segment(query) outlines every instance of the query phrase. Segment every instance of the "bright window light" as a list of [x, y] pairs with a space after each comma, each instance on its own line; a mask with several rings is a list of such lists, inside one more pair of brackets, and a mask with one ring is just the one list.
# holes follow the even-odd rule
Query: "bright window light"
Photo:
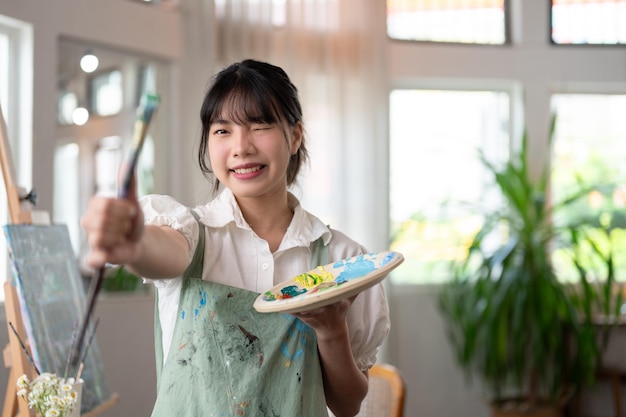
[[482, 44], [506, 44], [506, 0], [387, 0], [387, 33], [390, 38], [401, 40], [436, 42]]
[[123, 95], [122, 72], [118, 70], [106, 72], [93, 76], [90, 81], [91, 107], [93, 113], [102, 116], [108, 116], [117, 114], [122, 110], [123, 104]]
[[424, 283], [441, 282], [449, 277], [443, 269], [448, 261], [463, 257], [469, 241], [481, 225], [482, 217], [470, 211], [465, 203], [476, 204], [487, 201], [497, 202], [497, 196], [490, 196], [491, 181], [477, 156], [481, 148], [492, 161], [503, 161], [508, 154], [509, 95], [503, 92], [482, 91], [394, 90], [390, 97], [390, 189], [391, 249], [401, 252], [405, 257], [405, 266], [391, 275], [394, 282]]
[[95, 173], [96, 193], [100, 195], [113, 196], [117, 196], [117, 180], [123, 156], [123, 142], [120, 136], [103, 137], [100, 141], [98, 148], [95, 154]]
[[[9, 59], [9, 37], [0, 31], [0, 107], [3, 109], [1, 114], [6, 124], [7, 114], [8, 93], [9, 73], [8, 65]], [[4, 180], [0, 172], [0, 178], [2, 178], [2, 183], [0, 186], [0, 221], [5, 225], [8, 221], [8, 205]], [[0, 271], [5, 271], [7, 277], [9, 272], [6, 240], [3, 237], [0, 241]], [[4, 301], [4, 292], [0, 290], [0, 301]], [[3, 278], [0, 283], [4, 282]]]
[[591, 45], [606, 44], [626, 44], [626, 0], [552, 0], [551, 14], [552, 36], [552, 42], [559, 44], [587, 44]]
[[55, 195], [59, 197], [54, 199], [54, 222], [57, 224], [64, 224], [67, 226], [69, 235], [75, 254], [79, 255], [80, 245], [80, 232], [78, 223], [72, 220], [79, 217], [79, 180], [80, 176], [79, 171], [79, 146], [75, 143], [68, 143], [58, 146], [55, 151], [54, 168], [54, 178], [53, 176]]
[[78, 100], [76, 94], [68, 91], [61, 94], [59, 98], [58, 107], [58, 119], [59, 123], [64, 124], [69, 124], [73, 123], [72, 115], [78, 106]]
[[[609, 240], [614, 250], [615, 272], [618, 280], [623, 282], [626, 278], [626, 234], [624, 230], [626, 218], [623, 214], [626, 210], [626, 146], [626, 125], [623, 120], [626, 113], [626, 95], [574, 94], [558, 94], [551, 97], [556, 116], [556, 124], [553, 141], [551, 187], [554, 201], [559, 201], [579, 188], [578, 180], [585, 184], [610, 184], [608, 195], [600, 193], [592, 193], [589, 198], [572, 208], [572, 216], [587, 213], [589, 217], [588, 225], [593, 228], [596, 223], [605, 226], [612, 224], [618, 226], [607, 235], [599, 233], [594, 234], [598, 247], [608, 247]], [[561, 269], [560, 276], [573, 279], [576, 273], [567, 262], [562, 262], [557, 250], [556, 267]], [[562, 213], [563, 217], [567, 217], [570, 213]], [[617, 215], [609, 214], [614, 210]]]
[[[8, 84], [9, 76], [9, 40], [8, 36], [0, 32], [0, 102], [3, 112], [8, 102], [8, 94], [9, 88]], [[6, 120], [6, 112], [4, 116]]]
[[552, 161], [553, 167], [553, 182], [555, 191], [562, 190], [563, 186], [571, 185], [577, 175], [583, 175], [593, 181], [606, 181], [622, 178], [626, 179], [626, 145], [626, 124], [623, 119], [626, 112], [626, 95], [564, 94], [556, 94], [552, 99], [556, 115], [556, 123]]

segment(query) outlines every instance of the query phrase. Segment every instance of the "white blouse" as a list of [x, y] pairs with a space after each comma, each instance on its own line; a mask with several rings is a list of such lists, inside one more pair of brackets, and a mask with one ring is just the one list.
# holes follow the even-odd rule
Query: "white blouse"
[[[232, 193], [225, 188], [217, 198], [206, 204], [194, 208], [205, 228], [205, 251], [202, 279], [261, 293], [284, 281], [309, 270], [311, 257], [310, 244], [320, 237], [329, 245], [329, 263], [368, 252], [362, 246], [339, 231], [330, 229], [316, 217], [304, 210], [295, 196], [289, 194], [289, 203], [294, 212], [292, 221], [277, 251], [272, 253], [267, 242], [256, 235], [246, 222]], [[355, 360], [361, 370], [367, 370], [375, 363], [378, 351], [389, 331], [390, 324], [387, 300], [382, 285], [378, 284], [359, 294], [351, 306], [347, 316], [350, 342]], [[189, 260], [191, 260], [197, 244], [199, 232], [198, 224], [189, 209], [169, 196], [161, 195], [150, 195], [141, 198], [140, 202], [144, 213], [146, 224], [169, 226], [183, 234], [189, 243]], [[169, 350], [176, 320], [182, 277], [170, 279], [154, 280], [145, 279], [144, 282], [153, 282], [157, 289], [159, 298], [159, 316], [162, 328], [163, 357], [165, 362]]]

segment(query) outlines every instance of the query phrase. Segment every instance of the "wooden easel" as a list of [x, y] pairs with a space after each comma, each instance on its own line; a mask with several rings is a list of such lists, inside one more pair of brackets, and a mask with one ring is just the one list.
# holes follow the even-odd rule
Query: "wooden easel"
[[[5, 366], [11, 368], [8, 381], [2, 417], [24, 416], [35, 417], [34, 410], [30, 410], [25, 401], [18, 401], [16, 382], [20, 375], [26, 374], [32, 380], [35, 372], [12, 329], [8, 326], [11, 322], [20, 336], [25, 334], [24, 324], [21, 315], [16, 289], [6, 280], [4, 285], [6, 318], [9, 337], [9, 343], [3, 351]], [[31, 223], [31, 217], [30, 212], [21, 210], [18, 189], [15, 182], [15, 173], [9, 147], [5, 121], [0, 107], [0, 160], [5, 186], [11, 222], [19, 224]]]
[[[26, 334], [19, 301], [16, 289], [8, 280], [4, 284], [6, 318], [9, 342], [3, 351], [3, 358], [6, 366], [11, 368], [5, 396], [2, 417], [35, 417], [35, 411], [29, 409], [26, 401], [18, 400], [16, 383], [18, 378], [25, 373], [31, 380], [35, 377], [35, 370], [25, 354], [17, 337], [8, 324], [12, 323], [19, 336], [24, 340]], [[10, 147], [6, 131], [6, 126], [2, 112], [0, 107], [0, 162], [6, 191], [11, 223], [16, 224], [32, 224], [31, 212], [22, 208]], [[116, 393], [109, 399], [82, 416], [85, 417], [94, 417], [118, 403], [119, 397]]]

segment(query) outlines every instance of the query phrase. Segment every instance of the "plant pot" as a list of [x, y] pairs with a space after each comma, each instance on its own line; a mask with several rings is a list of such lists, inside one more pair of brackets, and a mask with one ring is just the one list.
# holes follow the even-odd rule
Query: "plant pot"
[[508, 400], [502, 400], [497, 403], [491, 405], [491, 417], [563, 417], [564, 413], [563, 407], [555, 404], [542, 404], [531, 407], [523, 400], [515, 399], [510, 399]]

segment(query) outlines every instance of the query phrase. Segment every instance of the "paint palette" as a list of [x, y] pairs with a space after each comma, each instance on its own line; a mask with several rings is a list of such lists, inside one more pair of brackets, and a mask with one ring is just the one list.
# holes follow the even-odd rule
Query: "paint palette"
[[364, 254], [321, 266], [290, 279], [259, 295], [252, 306], [260, 313], [275, 312], [283, 312], [292, 313], [310, 310], [331, 304], [352, 296], [380, 282], [394, 269], [404, 261], [403, 255], [397, 252], [389, 251], [383, 251]]

